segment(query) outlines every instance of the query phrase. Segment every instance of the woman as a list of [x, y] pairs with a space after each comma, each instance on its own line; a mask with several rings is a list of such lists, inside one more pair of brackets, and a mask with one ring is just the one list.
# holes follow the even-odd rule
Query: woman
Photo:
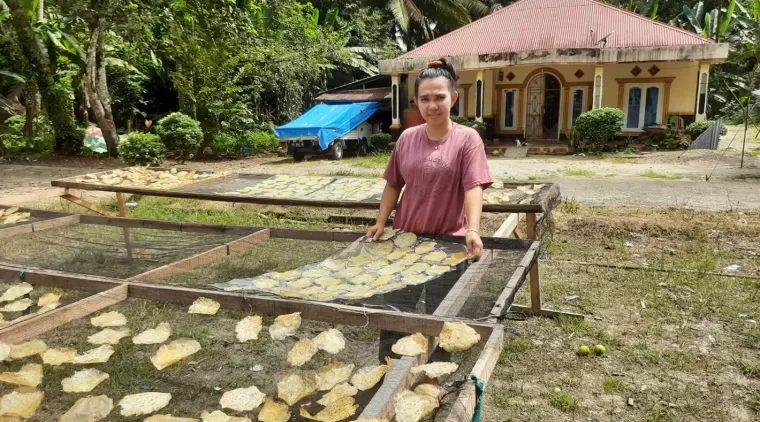
[[404, 186], [405, 192], [396, 210], [393, 228], [415, 233], [465, 236], [469, 256], [476, 259], [483, 255], [483, 246], [480, 234], [480, 224], [484, 189], [492, 184], [482, 140], [475, 129], [453, 123], [450, 117], [450, 109], [459, 97], [456, 88], [457, 75], [452, 65], [445, 58], [432, 62], [420, 73], [415, 81], [414, 101], [426, 123], [404, 131], [397, 142], [384, 175], [386, 183], [376, 224], [366, 232], [368, 238], [379, 238]]

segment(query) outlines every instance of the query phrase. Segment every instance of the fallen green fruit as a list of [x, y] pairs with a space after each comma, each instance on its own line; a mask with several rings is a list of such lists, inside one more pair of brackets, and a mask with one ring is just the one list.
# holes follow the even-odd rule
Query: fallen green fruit
[[581, 345], [578, 349], [577, 353], [579, 354], [577, 355], [585, 356], [590, 354], [590, 350], [588, 346], [584, 345]]
[[595, 346], [594, 351], [596, 354], [600, 355], [605, 353], [606, 352], [606, 348], [603, 345], [599, 344]]

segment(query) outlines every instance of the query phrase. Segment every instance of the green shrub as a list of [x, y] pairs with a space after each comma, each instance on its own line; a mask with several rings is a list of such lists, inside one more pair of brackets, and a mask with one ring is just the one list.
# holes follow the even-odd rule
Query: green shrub
[[160, 165], [164, 159], [166, 148], [160, 141], [158, 136], [147, 133], [133, 132], [128, 135], [126, 139], [120, 142], [118, 146], [118, 152], [121, 160], [128, 165], [155, 166]]
[[[688, 125], [685, 129], [686, 134], [690, 137], [692, 141], [696, 140], [700, 135], [716, 122], [713, 120], [705, 120], [703, 121], [694, 122]], [[721, 124], [721, 129], [720, 134], [723, 135], [727, 134], [727, 129], [725, 124]]]
[[251, 153], [264, 153], [276, 151], [279, 146], [279, 141], [272, 131], [252, 131], [245, 134], [245, 141], [243, 145], [249, 148]]
[[601, 108], [588, 111], [581, 114], [577, 119], [573, 126], [580, 139], [578, 147], [583, 150], [591, 149], [596, 150], [602, 150], [606, 143], [620, 133], [624, 120], [625, 115], [622, 110], [615, 108]]
[[465, 117], [453, 116], [452, 115], [451, 120], [456, 123], [473, 128], [482, 136], [484, 135], [487, 128], [487, 125], [483, 122], [476, 121]]
[[212, 144], [212, 148], [218, 155], [229, 156], [238, 156], [241, 154], [242, 146], [241, 137], [225, 133], [218, 133], [213, 137]]
[[184, 162], [184, 160], [192, 157], [199, 148], [203, 140], [203, 134], [199, 122], [184, 114], [175, 112], [162, 119], [157, 123], [156, 132], [160, 138], [161, 142], [173, 153], [177, 154], [178, 161]]
[[372, 145], [375, 149], [379, 151], [388, 149], [389, 145], [392, 141], [392, 136], [387, 133], [375, 133], [370, 136], [370, 141]]

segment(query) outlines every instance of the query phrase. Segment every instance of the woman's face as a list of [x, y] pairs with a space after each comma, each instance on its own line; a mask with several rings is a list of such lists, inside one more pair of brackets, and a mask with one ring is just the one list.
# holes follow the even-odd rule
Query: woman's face
[[430, 125], [435, 126], [444, 124], [448, 124], [451, 106], [456, 102], [458, 95], [456, 91], [452, 94], [450, 90], [449, 80], [443, 76], [439, 77], [422, 79], [419, 84], [417, 97], [414, 100], [417, 105], [424, 120]]

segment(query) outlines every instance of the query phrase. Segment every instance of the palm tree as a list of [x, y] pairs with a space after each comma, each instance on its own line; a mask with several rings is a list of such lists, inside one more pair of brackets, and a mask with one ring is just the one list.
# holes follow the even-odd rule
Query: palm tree
[[399, 30], [409, 38], [417, 38], [410, 35], [421, 35], [423, 41], [431, 40], [438, 34], [445, 33], [465, 25], [476, 19], [487, 15], [499, 9], [505, 4], [513, 2], [515, 0], [387, 0], [386, 7], [392, 12]]

